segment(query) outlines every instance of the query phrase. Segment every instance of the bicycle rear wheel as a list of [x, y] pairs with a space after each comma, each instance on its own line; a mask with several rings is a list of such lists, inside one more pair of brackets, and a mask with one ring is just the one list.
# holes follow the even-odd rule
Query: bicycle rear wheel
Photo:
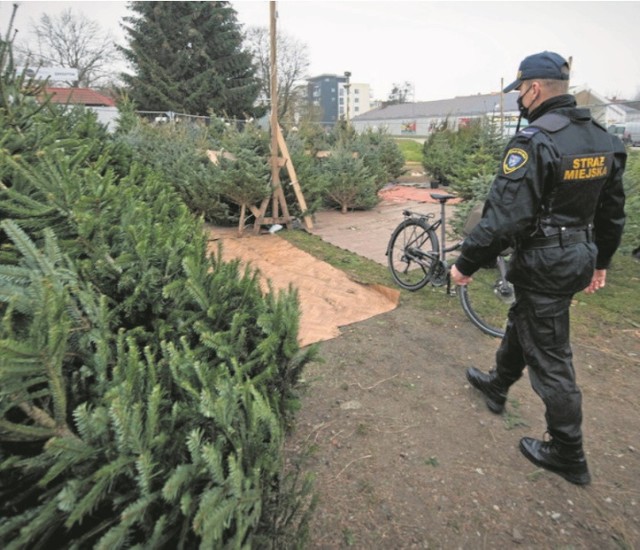
[[513, 286], [506, 279], [506, 259], [500, 255], [494, 267], [481, 269], [473, 275], [473, 282], [467, 286], [458, 287], [458, 292], [463, 310], [473, 324], [486, 334], [496, 337], [501, 338], [504, 334], [508, 311], [515, 298]]
[[403, 221], [393, 232], [388, 245], [387, 252], [388, 266], [395, 282], [401, 287], [408, 290], [415, 291], [425, 286], [432, 277], [435, 266], [439, 264], [439, 247], [437, 235], [424, 220], [417, 218], [410, 218]]

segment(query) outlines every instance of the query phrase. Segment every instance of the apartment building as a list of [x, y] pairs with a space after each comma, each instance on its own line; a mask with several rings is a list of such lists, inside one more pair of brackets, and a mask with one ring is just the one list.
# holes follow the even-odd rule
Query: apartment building
[[348, 73], [344, 75], [324, 74], [308, 79], [308, 102], [320, 108], [322, 126], [333, 127], [339, 119], [349, 120], [371, 109], [370, 88], [369, 84], [351, 82]]

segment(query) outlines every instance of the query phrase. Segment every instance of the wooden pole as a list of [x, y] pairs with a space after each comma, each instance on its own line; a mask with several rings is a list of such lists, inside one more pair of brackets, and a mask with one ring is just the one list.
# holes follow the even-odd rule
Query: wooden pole
[[289, 213], [284, 192], [282, 188], [280, 177], [281, 162], [279, 157], [278, 130], [279, 132], [278, 109], [277, 63], [277, 40], [276, 23], [277, 17], [276, 4], [275, 0], [270, 1], [270, 15], [271, 23], [270, 27], [271, 53], [270, 85], [271, 89], [271, 139], [272, 161], [272, 182], [274, 193], [272, 216], [274, 220], [278, 220], [280, 217], [278, 213], [278, 204], [282, 210], [282, 221], [288, 226], [291, 222], [291, 217]]
[[273, 0], [270, 3], [270, 88], [271, 110], [270, 126], [271, 130], [271, 166], [272, 184], [274, 192], [272, 199], [272, 217], [278, 218], [278, 197], [276, 191], [280, 186], [280, 169], [278, 161], [278, 154], [277, 129], [279, 124], [278, 119], [278, 103], [276, 49], [276, 40], [277, 34], [276, 29], [277, 19], [276, 2]]
[[[270, 158], [272, 189], [271, 202], [272, 212], [270, 217], [265, 216], [270, 200], [269, 198], [264, 199], [259, 208], [249, 205], [250, 210], [254, 214], [256, 221], [254, 228], [254, 233], [259, 233], [261, 225], [283, 223], [288, 226], [292, 220], [289, 213], [280, 177], [280, 169], [286, 166], [302, 211], [306, 213], [307, 207], [283, 136], [279, 125], [278, 118], [277, 55], [277, 39], [276, 22], [277, 16], [275, 0], [270, 0], [270, 97], [271, 108], [270, 119], [271, 141], [271, 154]], [[306, 214], [304, 218], [305, 224], [308, 229], [312, 228], [311, 218]], [[279, 215], [279, 209], [282, 209], [282, 216]], [[284, 158], [279, 157], [281, 151]]]
[[[278, 126], [277, 136], [279, 145], [283, 155], [283, 159], [290, 178], [292, 187], [297, 198], [301, 209], [304, 212], [308, 211], [306, 201], [300, 187], [293, 163], [289, 154], [287, 145], [281, 130]], [[310, 215], [304, 215], [303, 218], [305, 226], [309, 231], [313, 228], [313, 224]]]

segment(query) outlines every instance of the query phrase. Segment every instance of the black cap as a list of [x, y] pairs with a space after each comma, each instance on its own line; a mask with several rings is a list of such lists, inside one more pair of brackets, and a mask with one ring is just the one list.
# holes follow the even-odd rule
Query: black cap
[[569, 67], [567, 62], [563, 57], [556, 53], [548, 51], [543, 52], [531, 55], [525, 58], [520, 64], [516, 80], [504, 88], [503, 92], [506, 93], [518, 88], [522, 83], [522, 81], [534, 79], [569, 80]]

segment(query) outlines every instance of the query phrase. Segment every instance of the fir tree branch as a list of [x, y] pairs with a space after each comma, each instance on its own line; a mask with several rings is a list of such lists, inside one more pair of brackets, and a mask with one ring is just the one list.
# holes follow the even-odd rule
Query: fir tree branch
[[44, 410], [29, 403], [25, 402], [18, 404], [18, 406], [22, 411], [39, 425], [45, 428], [48, 428], [52, 430], [56, 430], [56, 424], [52, 417], [47, 414]]
[[54, 431], [48, 428], [44, 428], [39, 426], [29, 426], [27, 425], [14, 423], [4, 419], [0, 419], [0, 433], [3, 441], [24, 441], [46, 439], [53, 437], [55, 435]]
[[52, 435], [63, 437], [69, 437], [80, 440], [70, 429], [66, 424], [57, 424], [53, 418], [44, 410], [29, 403], [25, 402], [18, 404], [18, 406], [24, 413], [41, 427], [49, 429], [53, 431]]

